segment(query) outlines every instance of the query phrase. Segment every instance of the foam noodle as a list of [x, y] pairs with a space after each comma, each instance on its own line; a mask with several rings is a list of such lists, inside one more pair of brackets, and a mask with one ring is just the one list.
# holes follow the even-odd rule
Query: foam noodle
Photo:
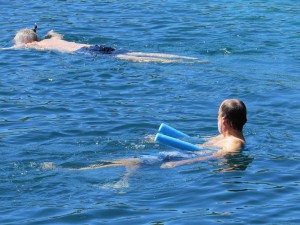
[[168, 136], [163, 134], [158, 133], [155, 138], [155, 141], [158, 143], [175, 148], [183, 150], [188, 150], [192, 151], [201, 150], [201, 148], [188, 142], [177, 139], [173, 137]]
[[163, 123], [162, 123], [159, 128], [158, 130], [158, 134], [159, 133], [175, 138], [186, 138], [190, 136], [186, 134], [173, 128], [172, 127], [167, 125]]

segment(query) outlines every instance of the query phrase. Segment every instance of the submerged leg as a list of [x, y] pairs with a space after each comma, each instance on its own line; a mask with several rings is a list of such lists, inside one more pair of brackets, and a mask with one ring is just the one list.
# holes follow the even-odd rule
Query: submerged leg
[[137, 62], [151, 62], [168, 63], [172, 63], [181, 62], [181, 60], [177, 59], [172, 59], [157, 57], [144, 56], [140, 55], [141, 56], [134, 55], [124, 54], [121, 54], [114, 56], [119, 59], [132, 61]]
[[130, 52], [125, 54], [128, 54], [126, 55], [137, 56], [148, 57], [152, 57], [169, 58], [174, 58], [172, 59], [177, 58], [186, 59], [197, 60], [197, 58], [184, 56], [177, 55], [173, 54], [157, 53], [151, 53], [135, 52]]
[[116, 54], [114, 57], [119, 59], [132, 61], [137, 62], [148, 62], [167, 63], [206, 63], [209, 61], [199, 59], [197, 58], [182, 56], [169, 54], [157, 53], [151, 53], [133, 52], [127, 52], [129, 53], [120, 54]]
[[122, 159], [118, 160], [109, 161], [108, 160], [109, 164], [102, 165], [96, 164], [91, 165], [87, 167], [77, 168], [67, 168], [67, 170], [84, 170], [99, 169], [111, 167], [121, 167], [119, 166], [128, 167], [133, 167], [139, 165], [141, 162], [141, 160], [137, 158], [130, 158], [126, 159]]
[[102, 188], [107, 189], [119, 189], [128, 188], [130, 186], [129, 183], [129, 177], [133, 174], [134, 174], [137, 169], [139, 168], [139, 164], [134, 164], [136, 165], [132, 165], [126, 166], [126, 172], [120, 179], [120, 180], [114, 183], [109, 183], [102, 185]]

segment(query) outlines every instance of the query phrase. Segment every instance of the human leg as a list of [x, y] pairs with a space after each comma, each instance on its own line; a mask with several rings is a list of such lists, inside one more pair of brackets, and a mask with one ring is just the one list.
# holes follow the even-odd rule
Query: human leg
[[172, 59], [157, 57], [153, 57], [142, 55], [131, 55], [129, 53], [125, 54], [119, 54], [114, 57], [119, 59], [126, 60], [127, 60], [135, 62], [150, 62], [167, 63], [172, 63], [181, 62], [180, 60], [176, 59]]
[[138, 158], [129, 158], [125, 159], [122, 159], [110, 161], [108, 161], [108, 164], [101, 165], [97, 164], [93, 164], [89, 166], [80, 168], [66, 168], [69, 170], [84, 170], [99, 169], [111, 167], [134, 167], [138, 166], [141, 162], [142, 161]]
[[174, 59], [178, 58], [185, 59], [197, 60], [197, 58], [184, 56], [177, 55], [173, 54], [157, 53], [151, 53], [135, 52], [127, 52], [129, 53], [125, 53], [128, 55], [140, 57], [149, 57], [166, 58], [170, 58]]

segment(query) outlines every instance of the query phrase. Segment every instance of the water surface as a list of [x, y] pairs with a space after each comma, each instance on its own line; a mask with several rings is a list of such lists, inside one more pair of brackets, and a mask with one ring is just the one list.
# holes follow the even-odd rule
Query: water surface
[[[74, 1], [1, 1], [1, 28], [0, 47], [9, 47], [16, 31], [24, 27], [32, 27], [36, 21], [39, 25], [39, 34], [42, 36], [52, 29], [63, 34], [66, 40], [92, 44], [105, 44], [118, 49], [147, 52], [160, 52], [207, 59], [210, 63], [184, 64], [135, 63], [107, 57], [96, 58], [55, 52], [27, 51], [0, 51], [0, 131], [2, 162], [0, 166], [0, 202], [1, 224], [216, 224], [299, 224], [299, 126], [300, 120], [299, 101], [300, 95], [298, 78], [300, 69], [299, 39], [300, 3], [293, 1], [198, 1], [194, 0], [176, 1], [172, 0], [162, 1]], [[242, 154], [225, 159], [198, 163], [171, 169], [160, 169], [158, 165], [144, 166], [132, 173], [130, 177], [115, 185], [127, 171], [123, 168], [83, 171], [67, 171], [62, 168], [84, 166], [106, 160], [153, 154], [171, 149], [145, 141], [145, 135], [155, 134], [160, 123], [165, 122], [193, 136], [211, 136], [217, 133], [217, 113], [219, 104], [226, 98], [238, 98], [243, 100], [248, 108], [248, 122], [245, 128], [247, 145]], [[54, 162], [58, 168], [45, 171], [40, 165], [45, 162]]]

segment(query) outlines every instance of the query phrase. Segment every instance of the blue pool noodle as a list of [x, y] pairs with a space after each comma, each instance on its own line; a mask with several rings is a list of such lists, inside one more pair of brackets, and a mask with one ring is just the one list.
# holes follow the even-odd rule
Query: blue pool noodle
[[158, 130], [158, 134], [159, 133], [175, 138], [187, 138], [190, 136], [182, 132], [177, 130], [174, 128], [163, 123], [162, 123], [159, 128]]
[[155, 142], [168, 146], [179, 149], [183, 150], [196, 151], [201, 150], [201, 148], [197, 146], [192, 144], [185, 141], [180, 140], [173, 137], [168, 136], [160, 133], [158, 133], [155, 138]]

